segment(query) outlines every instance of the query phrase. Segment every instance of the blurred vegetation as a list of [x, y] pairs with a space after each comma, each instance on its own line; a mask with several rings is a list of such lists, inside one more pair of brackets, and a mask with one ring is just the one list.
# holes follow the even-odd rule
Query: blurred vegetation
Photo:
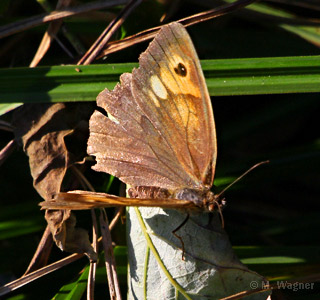
[[[271, 281], [305, 277], [319, 272], [320, 260], [320, 238], [319, 167], [320, 163], [319, 114], [320, 92], [289, 93], [274, 94], [270, 86], [260, 95], [233, 96], [229, 95], [212, 97], [218, 140], [218, 159], [215, 184], [219, 189], [259, 161], [270, 159], [270, 164], [260, 167], [226, 192], [227, 206], [224, 211], [226, 229], [237, 254], [249, 268], [265, 276]], [[320, 4], [316, 1], [308, 0], [299, 6], [299, 1], [262, 1], [253, 7], [189, 27], [189, 31], [200, 58], [212, 60], [221, 59], [277, 57], [294, 56], [297, 62], [300, 56], [320, 55]], [[37, 204], [42, 200], [33, 188], [27, 157], [19, 148], [1, 165], [0, 176], [1, 189], [0, 230], [0, 285], [20, 277], [26, 269], [40, 240], [46, 223]], [[55, 299], [85, 299], [85, 289], [88, 260], [84, 258], [46, 276], [8, 295], [3, 299], [51, 299], [56, 295]], [[169, 22], [191, 15], [222, 3], [218, 1], [177, 1], [177, 7], [158, 1], [144, 1], [130, 16], [115, 37], [117, 39], [160, 24], [160, 17], [167, 11]], [[0, 40], [0, 72], [4, 77], [9, 68], [28, 67], [48, 26], [45, 24]], [[78, 15], [64, 20], [64, 25], [87, 50], [120, 9], [116, 8]], [[0, 4], [0, 24], [3, 25], [45, 12], [39, 1], [29, 0], [2, 0]], [[59, 30], [58, 38], [73, 55], [72, 59], [65, 52], [55, 40], [39, 66], [74, 65], [81, 56]], [[125, 226], [119, 224], [112, 233], [117, 244], [115, 251], [124, 298], [126, 294], [126, 267]], [[147, 42], [110, 55], [96, 64], [137, 62], [138, 55], [146, 48]], [[274, 299], [320, 299], [320, 285], [316, 283], [312, 289], [295, 291], [284, 289], [274, 292]], [[107, 299], [105, 268], [102, 264], [98, 269], [96, 293], [96, 299]], [[98, 191], [104, 191], [110, 179], [108, 175], [96, 174], [88, 169], [85, 174]], [[86, 212], [78, 212], [78, 224], [90, 231], [90, 215]], [[30, 83], [30, 73], [26, 72], [11, 86], [12, 90]], [[0, 147], [4, 147], [14, 136], [11, 132], [1, 130]], [[109, 193], [119, 194], [120, 184], [116, 178], [112, 183]], [[54, 247], [50, 263], [66, 255]], [[0, 103], [6, 103], [4, 90], [9, 88], [0, 84]], [[11, 123], [12, 111], [1, 116], [1, 120]], [[41, 90], [41, 83], [33, 82], [34, 91]], [[320, 67], [315, 65], [315, 72], [319, 81]], [[303, 75], [303, 70], [297, 68], [296, 76]], [[55, 7], [56, 1], [51, 0], [50, 6]], [[118, 80], [113, 76], [110, 85]], [[63, 80], [56, 85], [63, 86]]]

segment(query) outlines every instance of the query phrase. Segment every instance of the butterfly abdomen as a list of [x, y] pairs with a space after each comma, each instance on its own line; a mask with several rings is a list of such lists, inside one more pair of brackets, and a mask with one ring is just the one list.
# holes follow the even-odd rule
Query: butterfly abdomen
[[159, 199], [170, 198], [171, 194], [167, 189], [153, 186], [136, 186], [138, 187], [133, 187], [129, 188], [127, 192], [129, 196], [129, 197], [133, 198], [148, 199], [148, 198], [155, 199]]
[[183, 188], [185, 189], [177, 190], [174, 194], [174, 198], [182, 200], [189, 200], [196, 204], [196, 206], [202, 207], [200, 206], [202, 206], [208, 192], [209, 191], [203, 190], [199, 190], [187, 188]]

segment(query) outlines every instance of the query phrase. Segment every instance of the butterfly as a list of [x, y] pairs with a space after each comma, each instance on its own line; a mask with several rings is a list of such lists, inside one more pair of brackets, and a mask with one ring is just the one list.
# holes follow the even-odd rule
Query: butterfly
[[198, 57], [190, 37], [184, 27], [179, 23], [174, 22], [162, 27], [146, 50], [139, 58], [139, 68], [133, 69], [132, 73], [121, 74], [120, 81], [112, 91], [106, 89], [97, 96], [97, 105], [101, 108], [93, 113], [89, 122], [90, 134], [87, 150], [88, 154], [95, 156], [96, 162], [92, 169], [114, 175], [131, 187], [127, 190], [128, 198], [101, 193], [78, 191], [57, 194], [52, 200], [40, 203], [43, 209], [87, 209], [112, 206], [144, 206], [192, 210], [213, 211], [218, 204], [218, 196], [210, 190], [213, 184], [217, 153], [217, 145], [214, 118], [210, 98]]

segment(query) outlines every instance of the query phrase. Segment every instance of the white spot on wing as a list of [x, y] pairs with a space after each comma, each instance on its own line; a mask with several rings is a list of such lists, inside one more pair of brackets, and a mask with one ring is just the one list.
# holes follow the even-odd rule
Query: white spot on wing
[[154, 75], [152, 75], [150, 79], [152, 89], [155, 94], [155, 95], [164, 100], [165, 99], [167, 99], [168, 95], [167, 91], [165, 87], [161, 81], [158, 76]]

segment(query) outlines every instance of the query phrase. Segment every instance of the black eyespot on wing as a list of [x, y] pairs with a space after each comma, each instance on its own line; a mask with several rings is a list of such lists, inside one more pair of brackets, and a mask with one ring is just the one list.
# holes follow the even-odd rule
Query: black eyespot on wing
[[184, 64], [180, 63], [177, 65], [178, 66], [174, 68], [175, 73], [183, 77], [185, 77], [187, 74], [187, 70]]

